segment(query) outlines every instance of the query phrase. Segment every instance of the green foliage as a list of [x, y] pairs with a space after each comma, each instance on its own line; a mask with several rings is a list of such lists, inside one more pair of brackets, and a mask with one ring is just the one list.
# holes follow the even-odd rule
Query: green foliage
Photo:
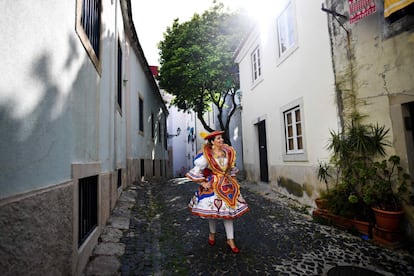
[[354, 119], [346, 126], [342, 132], [338, 133], [331, 131], [331, 137], [328, 149], [332, 151], [331, 162], [338, 170], [340, 175], [340, 181], [343, 182], [348, 183], [354, 186], [359, 185], [363, 186], [368, 179], [370, 179], [375, 172], [371, 166], [372, 160], [378, 156], [386, 156], [385, 148], [390, 145], [389, 144], [386, 139], [389, 130], [377, 124], [362, 124], [358, 119]]
[[389, 130], [377, 124], [362, 124], [359, 117], [355, 117], [349, 124], [345, 126], [344, 131], [337, 133], [331, 130], [331, 137], [328, 147], [332, 152], [329, 165], [320, 163], [318, 171], [318, 178], [322, 181], [327, 181], [331, 176], [328, 172], [329, 166], [336, 167], [338, 174], [338, 180], [336, 184], [325, 197], [328, 201], [328, 208], [335, 214], [351, 218], [356, 218], [365, 220], [369, 220], [372, 214], [371, 207], [375, 207], [387, 210], [400, 210], [402, 197], [408, 191], [407, 186], [410, 180], [410, 176], [404, 172], [400, 164], [400, 158], [394, 155], [385, 160], [378, 162], [378, 158], [386, 156], [385, 148], [390, 145], [386, 138]]
[[372, 164], [372, 168], [375, 172], [370, 182], [362, 188], [362, 192], [363, 198], [366, 203], [377, 208], [390, 211], [398, 211], [402, 208], [401, 204], [404, 198], [402, 197], [408, 192], [408, 185], [410, 181], [410, 176], [406, 173], [400, 165], [400, 158], [394, 154], [387, 160], [383, 160], [380, 162], [375, 162]]
[[[204, 120], [202, 116], [211, 103], [217, 106], [220, 115], [224, 115], [224, 109], [229, 108], [225, 103], [227, 97], [234, 97], [234, 92], [238, 85], [238, 73], [233, 60], [233, 56], [237, 47], [246, 33], [248, 21], [243, 19], [241, 14], [223, 12], [223, 4], [217, 4], [201, 15], [195, 14], [190, 21], [179, 23], [178, 19], [174, 20], [172, 26], [168, 27], [164, 35], [164, 40], [159, 43], [160, 57], [160, 74], [158, 79], [160, 87], [175, 96], [173, 104], [184, 110], [194, 110], [204, 126], [207, 130], [212, 130]], [[226, 112], [228, 118], [218, 118], [223, 130], [227, 129], [232, 112]], [[230, 107], [235, 110], [236, 104]]]
[[329, 193], [329, 190], [328, 179], [332, 177], [331, 173], [330, 172], [331, 169], [328, 163], [321, 161], [318, 162], [317, 176], [319, 180], [320, 181], [325, 183], [327, 193]]
[[361, 220], [365, 220], [365, 221], [370, 219], [371, 213], [369, 206], [359, 199], [359, 195], [355, 193], [354, 187], [346, 183], [341, 182], [332, 189], [330, 193], [325, 196], [328, 202], [328, 209], [334, 214], [348, 218]]
[[[384, 127], [377, 124], [362, 124], [360, 116], [355, 116], [344, 128], [343, 132], [338, 132], [331, 131], [331, 138], [328, 145], [328, 149], [332, 151], [330, 162], [332, 166], [336, 168], [338, 176], [336, 185], [327, 196], [329, 207], [333, 213], [350, 218], [369, 219], [370, 215], [370, 207], [363, 198], [363, 191], [366, 186], [370, 185], [377, 172], [373, 164], [375, 158], [386, 155], [385, 149], [389, 144], [386, 139], [389, 130]], [[325, 169], [323, 165], [319, 170], [318, 175], [321, 180]], [[321, 178], [319, 174], [322, 174]]]

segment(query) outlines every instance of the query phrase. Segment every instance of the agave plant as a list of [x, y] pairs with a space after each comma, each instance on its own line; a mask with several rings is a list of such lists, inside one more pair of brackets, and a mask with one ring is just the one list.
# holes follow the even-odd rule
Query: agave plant
[[330, 131], [331, 137], [327, 148], [332, 152], [330, 162], [337, 172], [337, 183], [333, 189], [331, 189], [328, 199], [333, 210], [338, 212], [345, 213], [349, 216], [359, 216], [362, 214], [367, 215], [370, 211], [370, 206], [364, 201], [362, 192], [368, 183], [372, 183], [372, 179], [376, 177], [377, 172], [374, 164], [374, 160], [379, 157], [386, 155], [386, 147], [390, 145], [386, 138], [389, 131], [385, 126], [381, 126], [377, 124], [362, 124], [358, 118], [350, 121], [341, 132]]
[[328, 147], [333, 153], [331, 161], [339, 171], [342, 181], [364, 181], [368, 175], [366, 170], [370, 167], [373, 159], [379, 156], [385, 156], [386, 154], [385, 148], [390, 145], [386, 138], [389, 131], [385, 126], [380, 126], [377, 124], [362, 124], [356, 120], [352, 120], [344, 129], [344, 131], [337, 133], [331, 130], [331, 138]]

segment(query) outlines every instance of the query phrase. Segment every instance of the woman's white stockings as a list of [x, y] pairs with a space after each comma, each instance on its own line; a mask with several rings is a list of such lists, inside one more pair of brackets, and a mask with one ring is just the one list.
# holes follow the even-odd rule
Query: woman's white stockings
[[[233, 220], [223, 220], [223, 223], [225, 228], [227, 239], [234, 239], [234, 233]], [[217, 219], [210, 219], [208, 220], [209, 224], [210, 233], [211, 233], [215, 234], [216, 232]]]

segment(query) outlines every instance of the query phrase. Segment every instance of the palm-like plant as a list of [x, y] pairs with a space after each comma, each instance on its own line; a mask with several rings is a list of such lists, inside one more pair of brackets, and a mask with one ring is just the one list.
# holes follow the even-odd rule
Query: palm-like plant
[[326, 191], [328, 194], [329, 192], [329, 188], [328, 179], [332, 176], [330, 172], [330, 167], [328, 163], [320, 161], [318, 165], [317, 174], [318, 180], [325, 183]]
[[337, 171], [337, 183], [328, 196], [333, 213], [345, 213], [349, 216], [359, 216], [355, 212], [362, 213], [365, 217], [369, 212], [369, 206], [364, 202], [362, 192], [363, 188], [372, 180], [376, 173], [375, 167], [373, 166], [375, 158], [386, 155], [386, 147], [390, 145], [386, 138], [389, 130], [384, 127], [377, 124], [362, 124], [360, 118], [355, 118], [340, 132], [330, 131], [331, 137], [327, 148], [333, 152], [330, 161]]

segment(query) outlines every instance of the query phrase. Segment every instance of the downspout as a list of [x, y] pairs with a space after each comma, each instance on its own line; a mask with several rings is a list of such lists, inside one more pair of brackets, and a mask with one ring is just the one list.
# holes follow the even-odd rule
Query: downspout
[[[344, 101], [343, 92], [337, 87], [339, 86], [338, 81], [335, 61], [334, 56], [334, 43], [333, 39], [334, 35], [330, 26], [328, 29], [330, 38], [331, 54], [333, 69], [335, 85], [337, 106], [338, 106], [338, 115], [340, 122], [340, 126], [343, 130], [345, 125], [345, 120]], [[321, 10], [327, 13], [332, 15], [334, 19], [338, 22], [341, 27], [346, 33], [347, 45], [346, 49], [349, 68], [350, 73], [351, 75], [350, 80], [351, 90], [355, 92], [353, 69], [354, 71], [353, 58], [351, 48], [351, 35], [350, 31], [346, 29], [342, 22], [337, 18], [339, 17], [346, 20], [349, 18], [346, 16], [338, 13], [333, 9], [328, 9], [324, 7], [323, 3]], [[356, 98], [353, 94], [353, 100], [352, 104], [353, 108], [353, 113], [355, 112], [356, 104]], [[330, 22], [328, 18], [328, 27]]]

